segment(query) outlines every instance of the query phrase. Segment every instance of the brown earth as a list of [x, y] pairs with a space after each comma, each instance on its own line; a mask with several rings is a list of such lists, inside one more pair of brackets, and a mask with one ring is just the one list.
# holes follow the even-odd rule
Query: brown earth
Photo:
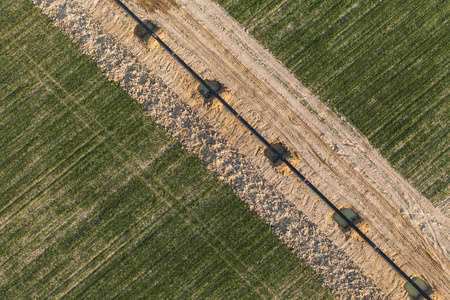
[[[208, 0], [155, 1], [137, 0], [125, 2], [139, 17], [151, 19], [158, 27], [157, 34], [203, 78], [215, 78], [226, 86], [222, 92], [226, 99], [242, 116], [269, 140], [278, 139], [295, 154], [297, 167], [319, 190], [338, 206], [353, 205], [364, 221], [362, 225], [370, 238], [409, 275], [419, 274], [431, 285], [434, 299], [450, 299], [449, 220], [403, 178], [356, 129], [342, 117], [334, 113], [309, 91], [280, 63], [251, 37], [220, 6]], [[269, 224], [278, 235], [319, 273], [327, 284], [343, 299], [406, 299], [407, 295], [403, 288], [404, 280], [367, 245], [351, 235], [346, 235], [330, 217], [332, 210], [293, 175], [274, 167], [263, 155], [264, 146], [215, 101], [207, 103], [195, 92], [197, 84], [193, 78], [151, 39], [141, 40], [132, 34], [135, 23], [113, 1], [85, 0], [32, 0], [93, 58], [108, 77], [119, 82], [133, 97], [147, 106], [150, 116], [163, 125], [189, 149], [199, 154], [207, 166], [220, 178], [230, 183], [237, 194]]]

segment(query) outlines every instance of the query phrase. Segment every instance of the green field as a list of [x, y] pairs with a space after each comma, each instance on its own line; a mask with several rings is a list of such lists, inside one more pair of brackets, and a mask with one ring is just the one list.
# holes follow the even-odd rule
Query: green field
[[1, 1], [0, 29], [0, 169], [0, 299], [136, 299], [175, 298], [246, 299], [271, 298], [335, 299], [329, 289], [320, 285], [320, 278], [273, 234], [270, 228], [235, 195], [230, 187], [217, 179], [203, 166], [199, 158], [185, 150], [159, 126], [145, 116], [145, 109], [114, 83], [105, 79], [92, 60], [85, 56], [27, 0], [15, 1]]
[[450, 182], [450, 79], [450, 1], [416, 1], [412, 0], [372, 1], [348, 0], [343, 1], [321, 0], [300, 1], [296, 0], [215, 0], [220, 4], [279, 59], [296, 74], [298, 78], [332, 107], [347, 117], [382, 153], [391, 163], [398, 170], [437, 206], [449, 200]]

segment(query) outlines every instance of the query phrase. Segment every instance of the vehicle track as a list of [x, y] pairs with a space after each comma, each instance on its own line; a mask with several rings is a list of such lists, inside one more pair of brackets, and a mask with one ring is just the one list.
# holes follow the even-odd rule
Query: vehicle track
[[[412, 253], [402, 253], [407, 259], [401, 264], [408, 264], [412, 270], [420, 269], [422, 274], [432, 273], [439, 274], [442, 283], [447, 282], [442, 267], [421, 244], [428, 243], [411, 224], [369, 183], [349, 165], [345, 162], [316, 134], [314, 130], [303, 121], [297, 117], [296, 121], [313, 136], [316, 141], [346, 170], [374, 195], [383, 205], [386, 209], [381, 212], [362, 194], [317, 153], [312, 146], [304, 137], [298, 136], [314, 156], [350, 189], [356, 194], [384, 224], [388, 226], [393, 233], [394, 237], [411, 249]], [[227, 71], [227, 75], [236, 82], [247, 83], [240, 85], [246, 88], [239, 92], [246, 95], [241, 98], [254, 99], [261, 99], [269, 97], [274, 101], [258, 101], [257, 105], [260, 112], [269, 111], [279, 114], [288, 112], [292, 116], [296, 117], [295, 112], [288, 107], [283, 100], [264, 84], [208, 31], [183, 9], [176, 9], [185, 20], [176, 19], [171, 13], [164, 12], [170, 18], [170, 22], [177, 27], [182, 34], [191, 44], [190, 52], [199, 53], [198, 57], [217, 57], [218, 51], [227, 60], [214, 60], [215, 68]], [[213, 42], [216, 52], [212, 51], [210, 46], [206, 45], [197, 37], [198, 33], [192, 31], [183, 25], [183, 21], [188, 21], [204, 37]], [[293, 125], [283, 120], [278, 120], [286, 129]], [[228, 72], [237, 66], [240, 70], [240, 74], [245, 74], [245, 77], [236, 72]], [[213, 64], [204, 59], [202, 60], [213, 69]], [[251, 85], [256, 85], [258, 89], [250, 89]], [[403, 233], [397, 229], [401, 225]], [[434, 266], [434, 270], [430, 270], [429, 265]], [[410, 237], [419, 238], [419, 242]], [[285, 134], [284, 139], [290, 140]], [[385, 237], [384, 244], [388, 242]], [[389, 217], [396, 221], [390, 221]], [[417, 254], [422, 260], [418, 260]], [[386, 213], [390, 214], [387, 218]]]
[[[430, 271], [428, 267], [423, 268], [423, 262], [417, 261], [416, 255], [420, 255], [423, 260], [432, 265], [439, 271], [443, 271], [442, 266], [436, 261], [432, 257], [422, 245], [423, 243], [427, 243], [421, 235], [382, 195], [359, 174], [338, 156], [304, 121], [297, 117], [296, 121], [313, 136], [334, 159], [347, 170], [375, 195], [388, 209], [382, 213], [329, 164], [323, 160], [304, 137], [298, 136], [311, 153], [337, 177], [345, 183], [377, 216], [381, 220], [394, 232], [395, 236], [409, 247], [414, 250], [414, 254], [406, 253], [401, 253], [408, 256], [405, 263], [410, 264], [411, 269], [422, 269], [422, 274]], [[205, 37], [214, 43], [214, 45], [226, 59], [215, 61], [219, 69], [227, 71], [237, 67], [249, 78], [248, 80], [243, 76], [235, 72], [227, 72], [227, 76], [231, 76], [238, 82], [247, 82], [247, 84], [241, 84], [247, 93], [247, 99], [249, 95], [255, 100], [262, 99], [269, 94], [271, 99], [265, 101], [259, 100], [260, 111], [268, 111], [268, 108], [276, 114], [289, 113], [289, 115], [296, 116], [295, 112], [290, 109], [283, 100], [264, 84], [209, 32], [204, 27], [199, 25], [197, 21], [183, 9], [178, 9], [181, 15]], [[201, 49], [203, 53], [198, 57], [217, 57], [217, 53], [213, 51], [198, 38], [196, 33], [191, 31], [178, 20], [168, 13], [170, 20], [191, 42], [195, 44], [194, 48], [198, 51]], [[413, 240], [397, 229], [400, 225], [403, 231], [410, 230], [409, 235], [419, 238], [419, 242]], [[250, 90], [251, 84], [256, 85], [262, 92], [262, 94], [254, 90]], [[389, 220], [385, 215], [386, 211], [393, 215], [395, 222]], [[281, 123], [288, 129], [291, 125], [283, 120], [276, 120]], [[274, 103], [272, 106], [266, 103]], [[444, 283], [446, 278], [442, 277]], [[416, 260], [415, 264], [411, 263]]]
[[[205, 37], [204, 26], [210, 30], [216, 24], [200, 23], [196, 22], [192, 17], [197, 18], [197, 14], [188, 13], [188, 17], [179, 15], [174, 12], [181, 11], [185, 8], [175, 9], [171, 6], [169, 11], [165, 11], [161, 14], [159, 10], [152, 11], [158, 16], [157, 23], [163, 19], [170, 19], [170, 23], [165, 24], [161, 23], [161, 28], [166, 34], [168, 44], [180, 53], [183, 52], [181, 56], [198, 71], [203, 75], [214, 76], [220, 74], [221, 81], [226, 76], [231, 77], [226, 80], [232, 80], [233, 83], [240, 82], [240, 85], [232, 84], [228, 85], [224, 79], [223, 83], [234, 91], [242, 89], [243, 94], [242, 99], [235, 97], [231, 102], [243, 116], [261, 132], [265, 135], [272, 129], [276, 129], [276, 133], [289, 147], [291, 143], [296, 146], [292, 148], [303, 151], [303, 159], [302, 164], [306, 166], [307, 171], [301, 170], [315, 181], [316, 181], [321, 190], [328, 191], [324, 193], [333, 197], [333, 193], [329, 193], [330, 189], [339, 188], [340, 184], [335, 183], [338, 182], [345, 183], [345, 190], [351, 190], [352, 197], [352, 201], [360, 200], [361, 197], [363, 201], [370, 201], [372, 195], [365, 191], [361, 191], [365, 184], [371, 184], [366, 180], [363, 185], [360, 181], [356, 185], [353, 180], [345, 182], [345, 178], [350, 178], [355, 177], [352, 173], [359, 171], [353, 169], [354, 161], [350, 166], [347, 162], [344, 166], [338, 162], [342, 159], [322, 138], [321, 123], [317, 128], [317, 123], [311, 122], [311, 118], [305, 118], [305, 121], [300, 119], [307, 111], [304, 107], [300, 107], [301, 114], [298, 106], [291, 107], [287, 107], [285, 103], [285, 95], [279, 93], [277, 89], [272, 84], [272, 80], [263, 77], [263, 81], [252, 74], [260, 74], [253, 69], [246, 67], [246, 63], [241, 63], [239, 55], [233, 56], [233, 48], [231, 52], [216, 39], [214, 39], [212, 48], [209, 42], [202, 42]], [[150, 55], [146, 54], [142, 56], [151, 59], [146, 63], [149, 70], [156, 71], [160, 68], [164, 73], [161, 78], [168, 81], [171, 88], [180, 95], [182, 100], [190, 106], [199, 109], [199, 116], [206, 116], [206, 121], [215, 127], [219, 126], [219, 132], [229, 140], [231, 145], [236, 146], [236, 139], [245, 137], [248, 141], [248, 133], [243, 133], [233, 118], [226, 117], [227, 113], [218, 114], [197, 102], [202, 100], [198, 97], [194, 99], [186, 99], [186, 86], [192, 87], [193, 80], [187, 80], [184, 71], [182, 72], [178, 65], [171, 60], [169, 55], [160, 49], [156, 49], [152, 47]], [[250, 141], [248, 145], [241, 145], [240, 149], [242, 153], [248, 155], [251, 151], [250, 160], [257, 163], [257, 166], [267, 171], [274, 173], [269, 164], [260, 157], [257, 156], [260, 151], [254, 149], [261, 149], [258, 143]], [[291, 93], [301, 99], [304, 97], [302, 93], [292, 90], [298, 87], [296, 82], [289, 78], [284, 83], [286, 72], [276, 73], [280, 71], [277, 66], [268, 64], [267, 67], [271, 76], [281, 81]], [[119, 40], [124, 41], [127, 46], [139, 46], [135, 38], [131, 38], [125, 31], [115, 32], [116, 28], [108, 27], [108, 20], [103, 19], [100, 15], [99, 20], [106, 21], [107, 30], [112, 30], [114, 34], [118, 33]], [[290, 176], [284, 177], [280, 175], [276, 175], [275, 182], [268, 180], [276, 186], [281, 186], [281, 184], [299, 185], [295, 181], [296, 179]], [[307, 209], [311, 209], [311, 207], [316, 205], [322, 207], [320, 203], [312, 199], [310, 195], [301, 190], [301, 195], [306, 199], [302, 201], [309, 202]], [[352, 139], [352, 135], [344, 134], [344, 143], [339, 144], [339, 148], [349, 140], [351, 147], [358, 145], [355, 152], [360, 151], [359, 139], [355, 144]], [[329, 225], [335, 225], [332, 221], [327, 218], [324, 222], [328, 222], [328, 230], [325, 226], [325, 232], [328, 234], [332, 233], [333, 237], [340, 236], [336, 226], [331, 230]], [[384, 216], [386, 208], [381, 203], [373, 209], [369, 209], [368, 213], [376, 214], [377, 210], [381, 209], [380, 213]], [[206, 5], [207, 1], [200, 0], [192, 1], [182, 1], [176, 1], [182, 3], [194, 4], [201, 3]], [[270, 58], [268, 54], [259, 52], [251, 52], [253, 49], [250, 50], [251, 55], [262, 55], [263, 59]], [[114, 21], [115, 25], [118, 29], [126, 23], [122, 17], [120, 22]], [[376, 163], [379, 159], [364, 155], [365, 158], [369, 159], [371, 165]], [[228, 133], [224, 134], [220, 129], [224, 126], [230, 126]], [[343, 248], [348, 248], [348, 244], [361, 245], [353, 242], [343, 244], [338, 241]], [[251, 41], [245, 39], [241, 40], [244, 46], [251, 45]], [[395, 254], [394, 258], [397, 260], [405, 254], [400, 252]], [[380, 189], [379, 196], [386, 200], [382, 194], [386, 194], [385, 189]], [[264, 121], [270, 120], [269, 124], [276, 120], [278, 124], [271, 124], [270, 128]], [[282, 133], [285, 130], [294, 130], [296, 134]], [[208, 38], [214, 37], [213, 30], [205, 36]], [[365, 178], [372, 179], [369, 175], [362, 171], [364, 177], [359, 178]], [[381, 236], [378, 231], [373, 233], [378, 240]], [[224, 22], [222, 26], [225, 26], [224, 30], [228, 28], [228, 23]], [[152, 63], [156, 63], [160, 67], [153, 68]], [[376, 184], [375, 187], [371, 186], [367, 190], [373, 189], [377, 191]], [[436, 287], [435, 281], [431, 281], [433, 288]], [[249, 109], [248, 104], [253, 105], [253, 110]], [[400, 287], [400, 281], [396, 279], [396, 284]], [[388, 232], [388, 238], [392, 237], [391, 232], [385, 231]], [[401, 215], [392, 217], [394, 221]], [[167, 28], [163, 25], [168, 25], [175, 28]], [[281, 113], [286, 119], [279, 118]], [[387, 166], [381, 165], [381, 171]], [[284, 190], [280, 193], [288, 196]], [[212, 69], [207, 72], [204, 67]], [[226, 60], [220, 60], [221, 57], [226, 57]], [[366, 213], [365, 209], [367, 204], [361, 212]], [[374, 183], [378, 183], [377, 179], [373, 179]], [[357, 249], [354, 247], [349, 249], [353, 251]], [[321, 222], [322, 220], [316, 219], [315, 222]], [[256, 85], [251, 89], [249, 85]], [[320, 136], [314, 132], [321, 132]], [[399, 179], [394, 177], [395, 183]], [[402, 267], [406, 264], [410, 266], [406, 263], [402, 262]], [[406, 191], [403, 188], [399, 193]], [[223, 21], [219, 17], [217, 21]], [[229, 27], [237, 30], [237, 27]], [[292, 199], [292, 195], [286, 198]], [[409, 237], [405, 237], [410, 243]], [[304, 185], [302, 189], [307, 190]], [[294, 105], [291, 101], [289, 105]], [[290, 114], [285, 112], [290, 110]], [[330, 183], [325, 182], [330, 179]], [[302, 205], [297, 205], [301, 209]], [[409, 232], [404, 234], [414, 234]], [[379, 271], [382, 267], [377, 267]], [[383, 276], [380, 272], [378, 276]], [[236, 36], [238, 39], [243, 37]], [[344, 151], [344, 153], [349, 152], [353, 151]], [[391, 217], [387, 214], [386, 218]], [[177, 26], [174, 26], [176, 20]], [[274, 97], [272, 95], [281, 95]], [[333, 131], [334, 127], [329, 129]], [[332, 174], [327, 177], [326, 174]], [[381, 278], [376, 275], [375, 278]], [[177, 89], [176, 84], [180, 87]], [[187, 98], [192, 97], [190, 94]], [[237, 90], [236, 86], [240, 86]], [[239, 131], [242, 135], [238, 135]], [[386, 240], [386, 236], [382, 239]], [[371, 263], [375, 262], [371, 259]], [[199, 46], [198, 42], [202, 43]], [[236, 100], [238, 105], [235, 105]], [[288, 117], [291, 120], [287, 121]], [[336, 201], [341, 204], [341, 201]], [[225, 70], [227, 73], [223, 74]], [[99, 4], [98, 8], [101, 9]], [[260, 60], [254, 60], [260, 62]], [[426, 265], [427, 263], [423, 260]]]

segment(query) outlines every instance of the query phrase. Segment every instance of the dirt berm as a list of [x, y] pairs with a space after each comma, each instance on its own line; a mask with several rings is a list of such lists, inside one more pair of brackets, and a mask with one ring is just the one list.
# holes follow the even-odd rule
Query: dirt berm
[[[409, 184], [351, 124], [331, 111], [266, 50], [262, 47], [221, 8], [210, 0], [152, 1], [135, 1], [124, 1], [140, 18], [151, 20], [157, 27], [157, 34], [183, 59], [204, 78], [217, 80], [224, 86], [219, 92], [234, 108], [268, 140], [279, 140], [289, 151], [292, 162], [320, 191], [339, 207], [352, 207], [357, 211], [367, 235], [409, 275], [421, 275], [432, 287], [432, 297], [436, 299], [450, 299], [449, 220]], [[134, 98], [146, 105], [150, 116], [165, 127], [189, 149], [199, 154], [207, 166], [220, 178], [231, 184], [237, 195], [270, 224], [278, 235], [316, 270], [341, 299], [408, 299], [403, 286], [404, 280], [366, 244], [352, 234], [344, 232], [331, 218], [332, 210], [286, 169], [275, 165], [265, 155], [261, 143], [215, 100], [207, 101], [197, 92], [197, 84], [177, 62], [150, 37], [139, 38], [133, 34], [135, 23], [113, 1], [85, 0], [34, 0], [84, 51], [93, 58], [108, 77], [119, 82]]]

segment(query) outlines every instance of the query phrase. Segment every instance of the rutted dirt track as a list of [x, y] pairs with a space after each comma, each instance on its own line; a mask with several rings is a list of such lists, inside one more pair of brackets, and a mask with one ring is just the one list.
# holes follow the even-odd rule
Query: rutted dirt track
[[[140, 17], [152, 19], [159, 27], [157, 34], [184, 60], [204, 78], [216, 79], [227, 87], [220, 92], [234, 108], [268, 140], [277, 138], [288, 147], [296, 161], [296, 167], [325, 195], [338, 206], [352, 205], [362, 218], [368, 236], [409, 275], [420, 275], [432, 286], [435, 299], [450, 299], [449, 220], [423, 197], [389, 165], [361, 134], [342, 118], [333, 113], [305, 88], [281, 65], [216, 4], [208, 0], [157, 1], [137, 0], [124, 2]], [[163, 124], [189, 148], [200, 154], [207, 166], [232, 185], [238, 195], [272, 225], [279, 236], [312, 265], [341, 298], [382, 298], [381, 293], [372, 287], [373, 282], [389, 299], [404, 299], [403, 279], [369, 247], [352, 235], [344, 234], [330, 217], [332, 211], [299, 180], [281, 168], [274, 168], [264, 155], [262, 145], [216, 102], [208, 103], [196, 92], [196, 83], [153, 39], [140, 40], [132, 34], [135, 23], [111, 0], [76, 0], [69, 4], [62, 0], [52, 1], [37, 1], [65, 30], [95, 59], [106, 74], [119, 82], [135, 97], [148, 106], [150, 115]], [[179, 103], [174, 107], [157, 108], [159, 104], [145, 98], [147, 90], [145, 76], [153, 76], [153, 84], [159, 84], [175, 93], [165, 92], [157, 101]], [[100, 60], [117, 51], [129, 52], [115, 65], [108, 65]], [[181, 108], [191, 114], [176, 112]], [[102, 37], [101, 41], [96, 40], [96, 33]], [[175, 125], [173, 120], [185, 120]], [[339, 260], [349, 260], [344, 266]], [[109, 48], [113, 44], [121, 47]]]

